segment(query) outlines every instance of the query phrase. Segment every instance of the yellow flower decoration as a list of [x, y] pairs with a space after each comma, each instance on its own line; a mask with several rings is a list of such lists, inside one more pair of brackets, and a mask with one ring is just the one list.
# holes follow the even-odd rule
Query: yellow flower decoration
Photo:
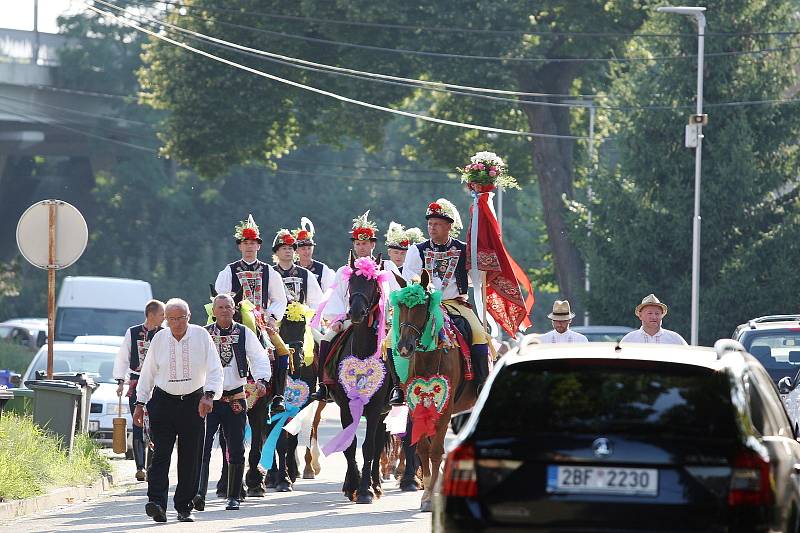
[[297, 302], [292, 302], [287, 305], [285, 315], [285, 319], [294, 322], [298, 322], [306, 320], [308, 315], [311, 310], [309, 307], [304, 304]]

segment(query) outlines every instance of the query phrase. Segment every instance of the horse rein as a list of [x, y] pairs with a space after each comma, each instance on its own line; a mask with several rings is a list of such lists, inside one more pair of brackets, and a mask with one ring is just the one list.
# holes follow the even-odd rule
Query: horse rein
[[[412, 329], [417, 335], [416, 347], [423, 347], [419, 344], [422, 337], [422, 330], [414, 324], [410, 322], [401, 322], [400, 325], [401, 332], [404, 327]], [[426, 304], [426, 314], [425, 319], [421, 328], [424, 329], [430, 318], [430, 306]], [[426, 302], [429, 302], [430, 295], [426, 295]]]

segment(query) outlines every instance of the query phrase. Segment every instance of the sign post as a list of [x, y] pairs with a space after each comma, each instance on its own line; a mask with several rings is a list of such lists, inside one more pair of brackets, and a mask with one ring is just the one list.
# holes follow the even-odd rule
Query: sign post
[[88, 229], [84, 218], [74, 206], [60, 200], [43, 200], [29, 207], [19, 219], [16, 234], [18, 248], [25, 259], [36, 267], [48, 270], [48, 339], [47, 379], [53, 379], [53, 342], [55, 334], [55, 297], [56, 271], [72, 265], [83, 253], [88, 242]]

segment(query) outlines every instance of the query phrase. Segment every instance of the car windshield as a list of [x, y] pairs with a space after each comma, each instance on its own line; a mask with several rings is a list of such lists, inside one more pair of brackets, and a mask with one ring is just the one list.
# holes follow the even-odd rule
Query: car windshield
[[[93, 352], [78, 350], [59, 350], [57, 345], [54, 349], [54, 360], [53, 369], [54, 373], [69, 372], [85, 372], [91, 375], [95, 381], [105, 383], [113, 383], [113, 368], [116, 352]], [[38, 354], [30, 372], [25, 379], [34, 379], [36, 371], [46, 372], [47, 362], [47, 350], [41, 350]]]
[[616, 342], [622, 339], [626, 333], [624, 332], [617, 333], [607, 332], [600, 332], [596, 333], [583, 333], [587, 338], [589, 342]]
[[789, 362], [790, 352], [795, 352], [800, 359], [800, 328], [787, 328], [776, 330], [768, 330], [761, 332], [752, 332], [744, 338], [743, 345], [765, 368], [775, 370], [785, 370], [790, 373], [794, 373], [797, 368], [795, 364]]
[[652, 437], [678, 435], [682, 437], [721, 438], [735, 436], [736, 429], [729, 382], [726, 375], [703, 368], [677, 364], [619, 360], [571, 359], [552, 361], [535, 361], [511, 365], [503, 369], [496, 377], [479, 419], [478, 430], [481, 434], [498, 435], [521, 431], [525, 433], [618, 433]]
[[77, 335], [123, 335], [130, 326], [142, 322], [143, 315], [142, 311], [81, 308], [62, 308], [57, 311], [55, 341], [72, 341]]

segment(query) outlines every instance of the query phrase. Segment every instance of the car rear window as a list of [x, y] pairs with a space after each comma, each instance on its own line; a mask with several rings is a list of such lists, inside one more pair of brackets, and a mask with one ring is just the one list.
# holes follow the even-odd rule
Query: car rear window
[[785, 329], [751, 333], [744, 338], [743, 346], [768, 369], [779, 369], [793, 372], [797, 368], [789, 361], [790, 352], [799, 352], [794, 355], [800, 355], [800, 328]]
[[572, 359], [553, 361], [534, 361], [506, 366], [495, 379], [488, 398], [480, 413], [478, 431], [482, 434], [497, 435], [520, 432], [529, 434], [546, 433], [615, 433], [659, 436], [674, 435], [703, 438], [729, 438], [737, 433], [728, 376], [705, 368], [678, 364], [620, 360]]

